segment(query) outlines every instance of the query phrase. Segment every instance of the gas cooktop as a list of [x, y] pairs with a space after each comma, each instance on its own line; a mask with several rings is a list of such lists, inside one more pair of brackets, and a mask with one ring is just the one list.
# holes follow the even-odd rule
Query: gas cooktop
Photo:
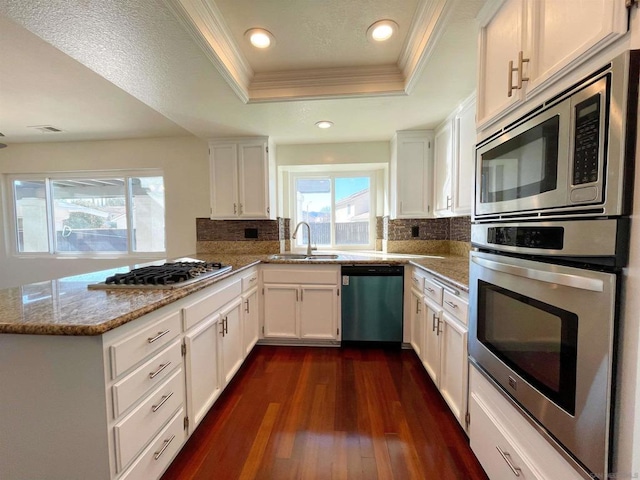
[[88, 289], [171, 289], [180, 288], [202, 280], [228, 272], [233, 267], [215, 262], [191, 261], [170, 262], [160, 265], [152, 265], [133, 269], [128, 272], [115, 274], [106, 278], [103, 283], [89, 284]]

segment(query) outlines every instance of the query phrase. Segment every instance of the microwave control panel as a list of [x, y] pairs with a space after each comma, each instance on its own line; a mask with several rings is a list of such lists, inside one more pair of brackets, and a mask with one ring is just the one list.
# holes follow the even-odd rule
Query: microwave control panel
[[573, 185], [579, 185], [596, 182], [598, 178], [599, 164], [598, 160], [600, 132], [600, 104], [601, 106], [600, 94], [597, 94], [579, 103], [575, 108], [574, 154], [573, 173]]

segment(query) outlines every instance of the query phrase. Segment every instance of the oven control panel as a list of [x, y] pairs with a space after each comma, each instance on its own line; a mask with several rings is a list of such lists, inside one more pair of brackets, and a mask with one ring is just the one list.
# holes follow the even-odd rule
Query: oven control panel
[[573, 172], [572, 185], [580, 185], [590, 183], [597, 182], [598, 178], [599, 164], [598, 160], [600, 129], [600, 94], [597, 94], [578, 104], [575, 109], [574, 154]]
[[487, 243], [497, 245], [532, 248], [556, 250], [561, 250], [563, 246], [564, 234], [564, 228], [556, 226], [501, 226], [487, 228]]

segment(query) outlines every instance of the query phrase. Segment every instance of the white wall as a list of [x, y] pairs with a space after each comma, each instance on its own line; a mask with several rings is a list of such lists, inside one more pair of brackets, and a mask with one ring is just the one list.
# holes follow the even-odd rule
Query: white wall
[[[89, 171], [94, 170], [154, 168], [163, 170], [165, 179], [166, 237], [167, 258], [189, 255], [196, 252], [196, 217], [209, 217], [208, 143], [195, 137], [172, 137], [167, 138], [106, 141], [14, 144], [0, 150], [0, 174], [57, 172], [62, 171]], [[53, 259], [41, 258], [35, 259], [15, 258], [8, 250], [8, 246], [13, 240], [13, 230], [5, 223], [8, 193], [6, 182], [2, 182], [3, 195], [0, 201], [0, 226], [2, 230], [0, 237], [0, 288], [4, 288], [122, 265], [136, 263], [139, 259]]]
[[278, 145], [277, 150], [277, 166], [294, 165], [315, 165], [338, 164], [369, 163], [389, 163], [390, 142], [354, 142], [352, 143], [338, 143], [295, 145]]

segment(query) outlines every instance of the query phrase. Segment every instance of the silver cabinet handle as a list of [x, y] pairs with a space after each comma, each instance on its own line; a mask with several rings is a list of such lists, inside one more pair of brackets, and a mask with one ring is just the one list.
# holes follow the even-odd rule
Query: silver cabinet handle
[[450, 209], [452, 206], [452, 200], [451, 196], [448, 195], [447, 197], [446, 204], [446, 209]]
[[242, 214], [243, 212], [243, 204], [240, 203], [239, 206], [239, 213]]
[[171, 438], [164, 440], [162, 448], [158, 451], [154, 453], [154, 460], [158, 460], [162, 455], [169, 445], [174, 439], [175, 438], [175, 434], [171, 436]]
[[435, 278], [434, 277], [431, 281], [436, 284], [436, 285], [453, 294], [457, 296], [460, 296], [460, 292], [454, 288], [447, 285], [439, 281]]
[[442, 333], [442, 330], [440, 328], [441, 324], [443, 323], [441, 319], [439, 317], [437, 320], [437, 330], [436, 332], [438, 336]]
[[299, 292], [297, 288], [296, 290], [296, 302], [300, 301], [299, 300]]
[[158, 334], [154, 337], [152, 337], [148, 338], [148, 343], [153, 343], [157, 340], [170, 332], [170, 330], [168, 329], [162, 332], [158, 332]]
[[[522, 89], [522, 83], [529, 80], [529, 77], [523, 77], [523, 64], [529, 62], [529, 58], [524, 58], [523, 51], [519, 51], [518, 58], [518, 65], [515, 69], [513, 66], [513, 61], [509, 61], [508, 74], [508, 97], [511, 97], [513, 90], [517, 90]], [[517, 72], [517, 82], [516, 86], [513, 86], [513, 72]]]
[[432, 331], [435, 331], [436, 329], [436, 317], [435, 313], [433, 313], [432, 318]]
[[416, 302], [416, 314], [419, 314], [420, 312], [420, 303], [421, 303], [419, 299], [417, 299]]
[[509, 452], [505, 452], [498, 446], [496, 446], [496, 448], [502, 457], [508, 465], [516, 477], [520, 477], [521, 470], [522, 469], [513, 465]]
[[458, 307], [455, 303], [449, 301], [445, 301], [445, 303], [455, 309], [459, 308]]
[[224, 331], [225, 335], [228, 334], [228, 318], [229, 317], [225, 316], [223, 326], [224, 324]]
[[172, 392], [167, 395], [162, 396], [160, 403], [157, 404], [152, 406], [152, 412], [155, 412], [161, 408], [164, 404], [173, 394], [173, 392]]
[[157, 370], [149, 374], [149, 378], [152, 379], [156, 377], [159, 374], [171, 364], [170, 360], [169, 362], [165, 363], [166, 364], [161, 364]]
[[433, 288], [429, 287], [425, 287], [425, 289], [431, 293], [435, 293], [435, 290]]
[[234, 212], [232, 213], [237, 214], [237, 204], [235, 203], [233, 204], [234, 210]]
[[245, 302], [246, 306], [245, 312], [248, 313], [250, 313], [249, 305], [249, 301], [248, 298]]

